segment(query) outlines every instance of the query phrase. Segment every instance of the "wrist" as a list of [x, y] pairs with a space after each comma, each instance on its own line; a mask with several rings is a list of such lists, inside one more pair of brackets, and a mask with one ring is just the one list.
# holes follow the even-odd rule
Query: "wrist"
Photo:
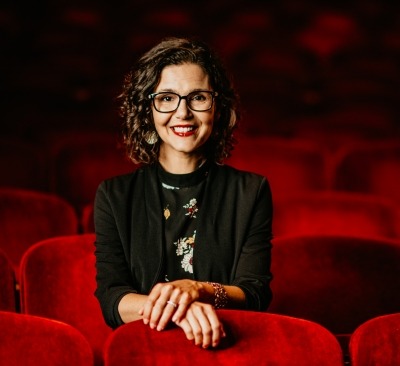
[[207, 282], [206, 281], [207, 285], [211, 286], [213, 295], [213, 299], [212, 303], [216, 309], [221, 309], [226, 307], [228, 303], [228, 297], [227, 292], [223, 285], [219, 283], [211, 282]]
[[211, 284], [207, 282], [199, 282], [199, 287], [200, 285], [199, 292], [199, 301], [213, 305], [214, 305], [214, 290]]

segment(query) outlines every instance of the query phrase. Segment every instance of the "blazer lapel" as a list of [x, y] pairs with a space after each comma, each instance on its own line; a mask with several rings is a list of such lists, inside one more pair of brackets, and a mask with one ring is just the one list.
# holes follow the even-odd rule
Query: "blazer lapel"
[[136, 207], [132, 224], [133, 230], [141, 240], [140, 246], [137, 250], [140, 261], [136, 263], [140, 268], [140, 274], [142, 281], [143, 291], [148, 292], [159, 280], [162, 273], [163, 265], [162, 267], [164, 253], [163, 248], [163, 228], [162, 211], [156, 164], [142, 170], [142, 177], [136, 191], [136, 200], [138, 205], [133, 204]]
[[198, 218], [198, 229], [196, 233], [196, 241], [193, 260], [194, 262], [194, 278], [197, 280], [205, 280], [209, 278], [215, 278], [216, 274], [215, 272], [219, 270], [218, 259], [213, 256], [213, 251], [214, 233], [216, 229], [216, 215], [220, 206], [221, 194], [221, 187], [225, 186], [223, 181], [225, 177], [219, 173], [218, 168], [215, 164], [211, 164], [205, 188], [200, 211]]

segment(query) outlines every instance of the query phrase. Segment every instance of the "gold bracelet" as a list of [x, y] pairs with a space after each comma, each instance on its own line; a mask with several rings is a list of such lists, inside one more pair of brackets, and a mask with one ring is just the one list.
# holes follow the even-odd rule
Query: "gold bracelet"
[[223, 285], [213, 282], [206, 282], [209, 284], [213, 287], [214, 291], [214, 307], [217, 309], [225, 308], [228, 302], [228, 298], [227, 293]]

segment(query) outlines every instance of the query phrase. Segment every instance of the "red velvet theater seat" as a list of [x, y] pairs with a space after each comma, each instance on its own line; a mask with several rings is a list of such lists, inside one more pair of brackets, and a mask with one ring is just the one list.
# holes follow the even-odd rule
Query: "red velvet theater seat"
[[15, 279], [15, 274], [14, 269], [11, 262], [5, 252], [0, 249], [0, 311], [16, 311], [16, 302]]
[[[351, 149], [358, 144], [362, 144], [366, 141], [389, 138], [397, 135], [397, 131], [396, 120], [387, 105], [381, 105], [377, 102], [357, 102], [347, 100], [347, 106], [344, 101], [342, 105], [337, 105], [328, 95], [324, 95], [324, 100], [329, 100], [332, 105], [322, 114], [310, 117], [308, 116], [293, 118], [292, 125], [293, 135], [299, 138], [307, 139], [317, 141], [331, 150], [333, 159], [332, 163], [337, 164], [336, 158], [341, 158], [341, 153], [344, 147], [349, 147]], [[336, 165], [332, 166], [334, 172]], [[333, 180], [328, 183], [333, 184]], [[338, 155], [335, 154], [340, 151]]]
[[293, 192], [311, 190], [318, 190], [326, 188], [328, 183], [328, 168], [326, 155], [320, 147], [307, 141], [296, 139], [289, 139], [266, 137], [242, 137], [239, 141], [227, 163], [239, 169], [251, 171], [266, 176], [270, 182], [272, 191], [275, 197], [282, 196], [286, 196], [288, 192]]
[[93, 134], [89, 135], [85, 134], [75, 136], [73, 135], [65, 141], [59, 141], [59, 145], [52, 147], [55, 156], [54, 167], [52, 174], [52, 190], [72, 203], [79, 213], [83, 207], [94, 200], [95, 194], [99, 184], [102, 180], [117, 175], [128, 173], [136, 169], [138, 167], [127, 159], [124, 152], [117, 147], [117, 140], [115, 136], [111, 134]]
[[94, 224], [94, 207], [93, 203], [89, 203], [83, 207], [80, 220], [81, 222], [81, 227], [83, 232], [86, 233], [91, 233], [95, 231]]
[[42, 192], [9, 188], [0, 188], [0, 248], [4, 250], [12, 262], [18, 277], [18, 271], [20, 260], [25, 251], [34, 243], [41, 240], [60, 235], [76, 234], [78, 229], [78, 219], [76, 213], [71, 205], [59, 196]]
[[373, 366], [371, 365], [387, 366], [400, 365], [400, 313], [395, 313], [374, 318], [360, 325], [351, 336], [349, 348], [350, 354], [351, 365], [356, 366]]
[[93, 349], [96, 365], [101, 365], [101, 355], [103, 344], [111, 330], [104, 322], [98, 302], [94, 295], [96, 286], [95, 277], [94, 234], [75, 235], [53, 238], [37, 243], [26, 252], [21, 262], [21, 312], [41, 316], [62, 321], [75, 327], [86, 337]]
[[186, 365], [209, 365], [246, 366], [250, 365], [311, 366], [338, 366], [343, 364], [341, 349], [335, 337], [324, 328], [315, 323], [300, 319], [262, 312], [257, 312], [233, 310], [220, 310], [219, 315], [224, 324], [228, 336], [217, 349], [210, 349], [206, 350], [196, 346], [187, 340], [182, 330], [176, 327], [160, 332], [151, 329], [140, 321], [129, 323], [115, 330], [108, 339], [105, 348], [105, 366], [124, 366], [139, 365], [144, 366], [161, 365], [165, 366]]
[[383, 141], [379, 142], [359, 145], [349, 148], [344, 154], [336, 169], [335, 188], [339, 190], [345, 190], [359, 192], [372, 193], [384, 196], [396, 202], [400, 203], [400, 142]]
[[306, 234], [324, 234], [369, 237], [400, 238], [400, 207], [383, 197], [370, 194], [364, 194], [349, 192], [327, 191], [321, 192], [304, 192], [297, 194], [289, 194], [285, 197], [274, 199], [274, 219], [273, 228], [274, 236], [278, 238], [282, 236]]
[[273, 252], [272, 271], [274, 278], [271, 285], [274, 296], [268, 311], [275, 313], [308, 319], [322, 325], [338, 336], [345, 346], [351, 333], [361, 324], [367, 320], [380, 315], [396, 312], [400, 309], [400, 241], [385, 239], [373, 239], [339, 236], [309, 235], [277, 238], [273, 242]]
[[93, 365], [93, 356], [92, 351], [87, 341], [79, 331], [69, 325], [56, 321], [44, 318], [9, 312], [0, 312], [0, 359], [2, 365], [13, 366], [36, 366], [40, 365], [53, 366], [89, 366]]

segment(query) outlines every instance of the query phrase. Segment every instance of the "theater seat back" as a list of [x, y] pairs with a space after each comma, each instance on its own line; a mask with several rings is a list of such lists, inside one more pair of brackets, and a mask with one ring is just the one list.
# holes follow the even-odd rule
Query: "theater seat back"
[[95, 278], [94, 233], [84, 235], [73, 235], [53, 238], [36, 243], [25, 254], [21, 262], [21, 309], [23, 313], [45, 317], [58, 320], [74, 326], [86, 337], [93, 349], [96, 363], [100, 366], [102, 358], [102, 347], [111, 330], [105, 323], [97, 300], [94, 295], [96, 285]]

